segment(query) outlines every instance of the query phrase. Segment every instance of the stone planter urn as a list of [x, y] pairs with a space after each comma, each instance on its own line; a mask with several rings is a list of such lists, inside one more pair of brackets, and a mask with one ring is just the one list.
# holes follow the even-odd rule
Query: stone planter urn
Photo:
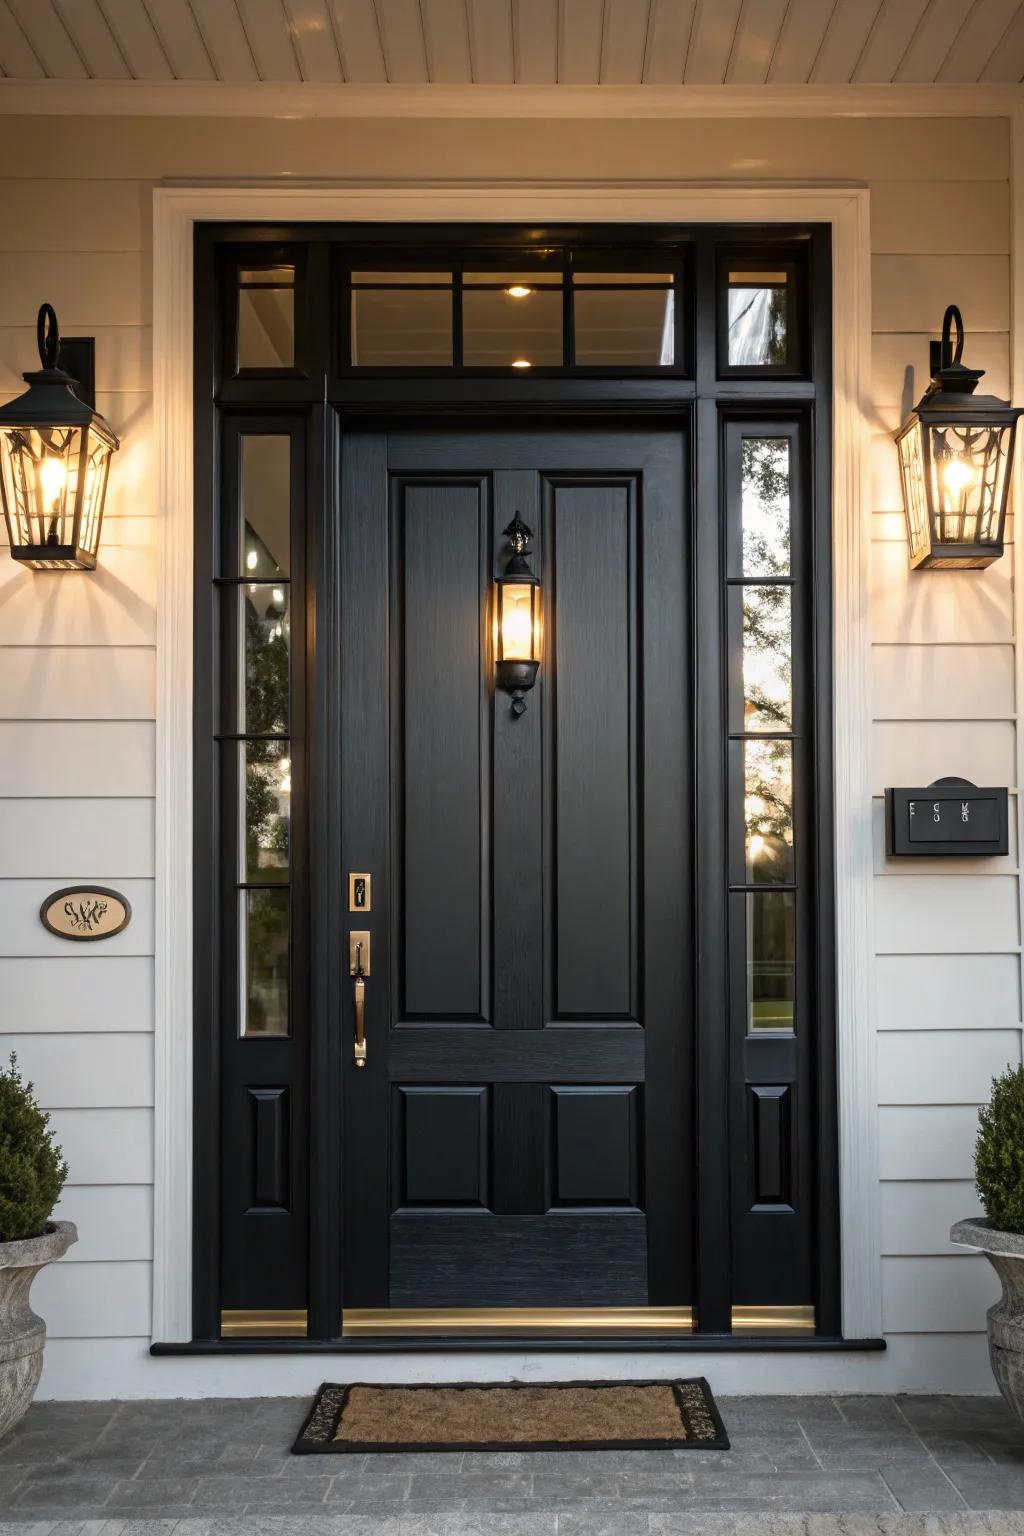
[[45, 1232], [38, 1237], [0, 1243], [0, 1437], [22, 1418], [30, 1406], [41, 1375], [46, 1332], [44, 1321], [31, 1310], [29, 1299], [30, 1288], [37, 1273], [48, 1263], [60, 1258], [78, 1238], [74, 1223], [58, 1221], [49, 1224]]
[[951, 1227], [950, 1240], [959, 1245], [983, 1251], [998, 1274], [1002, 1287], [1002, 1297], [988, 1310], [987, 1317], [990, 1362], [995, 1379], [1003, 1398], [1020, 1419], [1024, 1422], [1024, 1234], [1005, 1232], [992, 1227], [987, 1219], [980, 1216], [976, 1219], [962, 1220]]

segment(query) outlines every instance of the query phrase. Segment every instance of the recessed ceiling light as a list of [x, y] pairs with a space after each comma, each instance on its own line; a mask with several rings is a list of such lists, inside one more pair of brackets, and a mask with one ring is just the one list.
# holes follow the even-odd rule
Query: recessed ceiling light
[[530, 295], [534, 291], [531, 287], [519, 284], [515, 284], [506, 289], [507, 295], [517, 299], [524, 298]]
[[532, 366], [530, 360], [519, 358], [513, 361], [512, 365], [514, 368], [523, 369], [529, 368]]

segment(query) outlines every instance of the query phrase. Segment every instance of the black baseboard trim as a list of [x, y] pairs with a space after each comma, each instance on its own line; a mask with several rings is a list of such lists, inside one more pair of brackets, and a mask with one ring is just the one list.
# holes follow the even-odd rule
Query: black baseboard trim
[[613, 1352], [681, 1354], [707, 1352], [738, 1353], [801, 1353], [878, 1352], [887, 1349], [885, 1338], [847, 1339], [840, 1337], [754, 1337], [711, 1334], [690, 1336], [680, 1339], [563, 1337], [449, 1338], [373, 1338], [318, 1340], [217, 1339], [151, 1344], [151, 1356], [295, 1354], [377, 1354], [550, 1352], [555, 1353]]

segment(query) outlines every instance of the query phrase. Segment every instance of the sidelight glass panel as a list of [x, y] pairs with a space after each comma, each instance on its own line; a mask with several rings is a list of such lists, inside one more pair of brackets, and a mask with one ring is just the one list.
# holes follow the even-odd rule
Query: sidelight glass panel
[[769, 271], [729, 269], [727, 281], [728, 363], [731, 367], [784, 367], [790, 363], [789, 278], [786, 270]]
[[751, 740], [743, 744], [744, 772], [745, 881], [752, 884], [791, 883], [794, 877], [792, 744], [787, 740]]
[[741, 500], [742, 574], [747, 577], [788, 575], [790, 570], [791, 504], [791, 476], [790, 443], [789, 438], [749, 437], [741, 438]]
[[237, 369], [269, 370], [295, 367], [295, 270], [293, 266], [272, 267], [242, 269], [238, 276], [237, 341]]
[[249, 889], [240, 892], [240, 920], [243, 932], [242, 953], [244, 970], [242, 992], [244, 1007], [241, 1033], [246, 1036], [286, 1036], [290, 1033], [289, 1010], [289, 892], [284, 889]]
[[244, 638], [241, 662], [242, 674], [240, 690], [241, 712], [239, 731], [245, 735], [287, 734], [289, 727], [289, 674], [290, 640], [289, 589], [287, 584], [245, 583], [239, 588], [240, 628]]
[[[401, 287], [398, 274], [367, 274], [353, 274], [350, 320], [350, 360], [352, 365], [368, 367], [450, 367], [453, 362], [453, 323], [452, 294], [449, 274], [401, 274], [408, 282], [423, 282], [427, 286]], [[356, 287], [355, 280], [362, 277], [386, 280], [382, 287]]]
[[532, 278], [519, 274], [506, 274], [511, 280], [501, 287], [467, 286], [486, 277], [490, 281], [502, 274], [467, 274], [464, 280], [467, 285], [463, 293], [463, 361], [466, 366], [528, 367], [561, 365], [563, 360], [563, 297], [559, 279], [553, 284], [548, 273]]
[[792, 727], [791, 589], [785, 584], [744, 586], [742, 603], [742, 631], [743, 731], [751, 733], [788, 732]]
[[259, 580], [287, 574], [289, 570], [290, 516], [290, 439], [287, 435], [247, 434], [241, 437], [241, 544], [243, 569], [237, 573]]
[[794, 1026], [795, 952], [794, 893], [787, 891], [757, 891], [746, 895], [747, 959], [746, 985], [748, 1029], [752, 1032], [764, 1030], [792, 1030]]
[[291, 771], [291, 748], [287, 742], [250, 741], [239, 747], [243, 757], [245, 782], [243, 840], [244, 848], [239, 879], [251, 882], [288, 881], [290, 862]]

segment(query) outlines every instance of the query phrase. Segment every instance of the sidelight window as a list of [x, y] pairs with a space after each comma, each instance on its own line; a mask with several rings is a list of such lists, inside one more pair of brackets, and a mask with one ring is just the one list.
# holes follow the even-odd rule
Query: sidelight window
[[794, 521], [800, 437], [795, 425], [772, 427], [731, 421], [726, 424], [727, 566], [729, 629], [731, 804], [735, 851], [732, 861], [733, 950], [743, 954], [746, 1031], [793, 1030], [796, 1013], [795, 894], [798, 859], [794, 815], [794, 771], [801, 749], [794, 706]]

